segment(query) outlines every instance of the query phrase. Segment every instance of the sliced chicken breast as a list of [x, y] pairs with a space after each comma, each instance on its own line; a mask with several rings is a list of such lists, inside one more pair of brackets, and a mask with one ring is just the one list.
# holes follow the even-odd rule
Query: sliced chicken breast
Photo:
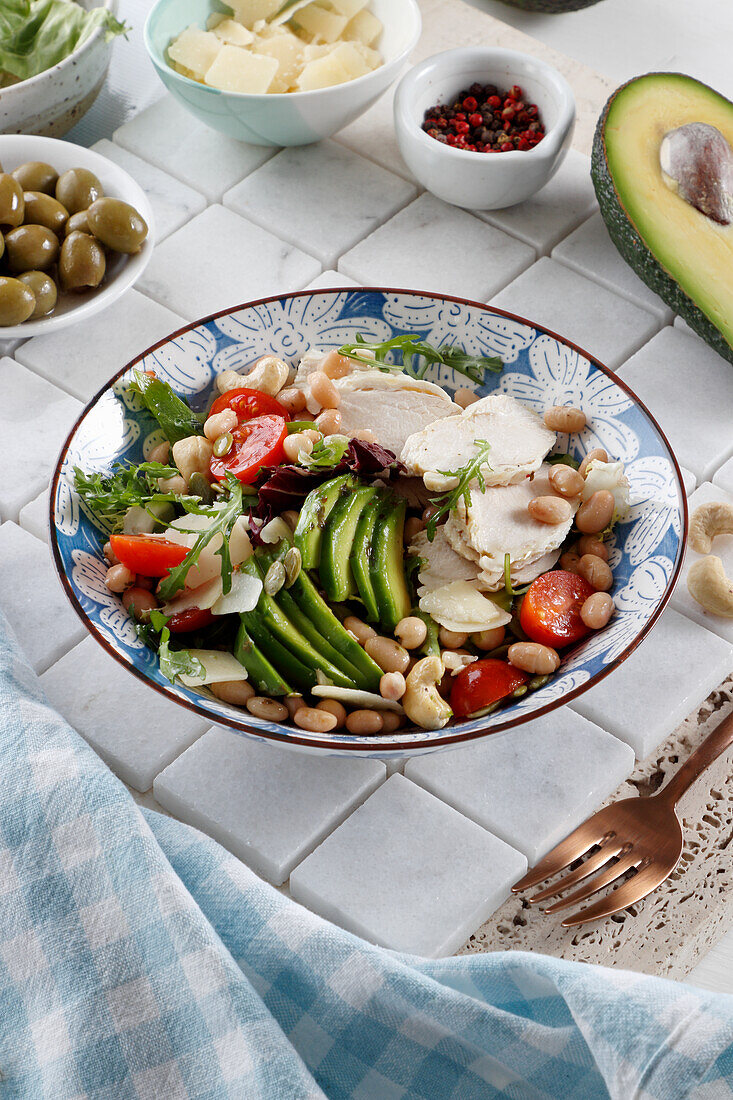
[[349, 436], [362, 429], [371, 430], [380, 444], [399, 456], [408, 436], [431, 423], [460, 411], [445, 390], [433, 383], [420, 379], [415, 379], [404, 373], [388, 374], [375, 369], [354, 372], [334, 382], [340, 396], [341, 431]]
[[[513, 587], [529, 584], [543, 573], [553, 568], [560, 555], [560, 550], [556, 549], [529, 560], [512, 563], [510, 577]], [[478, 576], [478, 584], [484, 591], [497, 591], [503, 588], [505, 584], [503, 565], [501, 569], [496, 568], [492, 559], [490, 569], [480, 569]]]
[[454, 581], [462, 580], [476, 582], [479, 575], [478, 562], [470, 561], [455, 551], [446, 537], [445, 526], [441, 525], [437, 528], [434, 540], [430, 542], [425, 531], [419, 532], [409, 547], [409, 552], [423, 559], [424, 563], [418, 572], [418, 595], [422, 596], [425, 592], [437, 589]]
[[[487, 485], [504, 485], [518, 482], [539, 468], [545, 456], [556, 441], [555, 433], [547, 429], [539, 416], [509, 395], [495, 394], [476, 401], [457, 416], [428, 425], [408, 438], [400, 456], [411, 474], [430, 478], [432, 487], [440, 486], [440, 471], [457, 470], [476, 456], [476, 440], [487, 440], [491, 446], [488, 463], [481, 467]], [[444, 478], [446, 489], [451, 482]]]

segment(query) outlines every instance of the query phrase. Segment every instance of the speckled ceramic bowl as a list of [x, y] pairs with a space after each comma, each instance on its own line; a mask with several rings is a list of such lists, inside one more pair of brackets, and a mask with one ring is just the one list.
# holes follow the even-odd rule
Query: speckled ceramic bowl
[[[0, 90], [0, 134], [22, 134], [60, 137], [67, 133], [84, 115], [94, 102], [101, 89], [107, 74], [113, 43], [105, 41], [104, 29], [100, 27], [82, 47], [51, 68], [27, 80]], [[78, 0], [85, 9], [104, 7], [117, 14], [118, 0]]]
[[[155, 345], [116, 375], [92, 400], [65, 442], [53, 479], [50, 497], [50, 535], [55, 564], [69, 599], [89, 631], [122, 665], [153, 688], [212, 722], [251, 736], [315, 751], [385, 757], [419, 753], [506, 731], [574, 699], [612, 671], [632, 652], [658, 618], [672, 591], [682, 560], [687, 514], [680, 472], [666, 439], [654, 419], [621, 379], [580, 349], [524, 319], [475, 302], [408, 291], [360, 289], [301, 292], [233, 308], [190, 325]], [[547, 685], [489, 716], [452, 723], [442, 730], [403, 729], [387, 735], [361, 736], [341, 730], [322, 735], [256, 718], [205, 691], [172, 684], [161, 675], [156, 654], [141, 643], [119, 597], [107, 590], [102, 547], [109, 533], [87, 510], [73, 489], [73, 467], [104, 471], [117, 461], [140, 462], [163, 438], [159, 427], [127, 387], [134, 369], [153, 370], [200, 409], [206, 404], [216, 375], [226, 369], [242, 369], [262, 354], [274, 354], [295, 363], [309, 346], [337, 347], [362, 335], [369, 341], [389, 339], [402, 332], [417, 333], [430, 344], [454, 343], [477, 354], [501, 356], [506, 366], [500, 375], [488, 374], [478, 393], [506, 392], [539, 412], [554, 404], [571, 404], [584, 408], [590, 424], [578, 437], [558, 436], [558, 450], [572, 449], [578, 458], [598, 446], [625, 462], [633, 504], [627, 520], [618, 527], [611, 553], [616, 613], [607, 627], [574, 646]], [[450, 368], [430, 366], [427, 377], [451, 390], [468, 382]]]

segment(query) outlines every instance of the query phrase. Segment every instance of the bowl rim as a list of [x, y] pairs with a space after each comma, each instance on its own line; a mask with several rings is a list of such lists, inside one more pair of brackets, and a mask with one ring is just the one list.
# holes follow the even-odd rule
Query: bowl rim
[[[67, 598], [88, 632], [125, 669], [164, 697], [215, 724], [287, 747], [299, 747], [307, 750], [388, 756], [394, 754], [411, 755], [453, 746], [467, 745], [485, 736], [507, 731], [544, 716], [574, 700], [599, 683], [624, 662], [642, 642], [656, 623], [670, 600], [682, 567], [688, 532], [688, 506], [680, 466], [664, 431], [647, 407], [622, 378], [585, 350], [556, 333], [524, 317], [491, 305], [462, 297], [412, 289], [372, 286], [344, 287], [335, 286], [273, 295], [231, 306], [189, 323], [159, 340], [131, 360], [111, 377], [88, 402], [75, 421], [61, 448], [50, 484], [49, 501], [49, 539], [53, 563]], [[682, 522], [674, 567], [658, 605], [649, 620], [615, 659], [587, 681], [529, 714], [518, 715], [498, 724], [461, 733], [460, 724], [447, 727], [444, 736], [430, 737], [435, 731], [425, 731], [426, 741], [400, 741], [395, 733], [382, 746], [375, 736], [356, 738], [345, 744], [325, 736], [308, 738], [301, 736], [296, 727], [284, 726], [282, 735], [247, 721], [212, 713], [206, 706], [181, 697], [152, 681], [113, 647], [88, 617], [77, 597], [62, 564], [55, 521], [55, 504], [59, 481], [69, 448], [81, 423], [101, 399], [126, 372], [155, 350], [202, 325], [244, 309], [321, 294], [339, 294], [346, 292], [373, 293], [427, 298], [472, 307], [525, 325], [560, 342], [585, 358], [625, 392], [650, 421], [667, 450], [675, 472]]]
[[[105, 29], [100, 25], [86, 42], [79, 49], [75, 49], [54, 65], [33, 76], [2, 89], [2, 95], [7, 100], [11, 97], [7, 94], [21, 88], [27, 88], [51, 74], [59, 72], [63, 67], [82, 56], [96, 43]], [[108, 9], [112, 15], [117, 16], [119, 0], [102, 0], [97, 6]], [[41, 135], [21, 135], [25, 136], [43, 136]]]
[[[542, 141], [530, 150], [511, 150], [508, 154], [510, 162], [515, 162], [518, 156], [525, 161], [547, 159], [555, 155], [576, 117], [576, 103], [570, 84], [558, 69], [538, 57], [514, 49], [478, 45], [461, 47], [439, 52], [417, 63], [401, 78], [395, 92], [394, 109], [395, 116], [415, 140], [435, 156], [453, 157], [455, 163], [466, 162], [468, 157], [473, 164], [493, 162], [493, 157], [470, 150], [463, 150], [439, 142], [425, 133], [413, 119], [407, 103], [408, 96], [413, 92], [418, 81], [432, 69], [438, 68], [442, 59], [452, 57], [457, 60], [459, 55], [468, 61], [470, 55], [476, 57], [517, 59], [522, 65], [531, 62], [550, 76], [557, 89], [556, 101], [559, 109], [558, 119], [546, 133]], [[501, 153], [501, 161], [505, 163], [507, 154]], [[460, 72], [455, 72], [456, 79], [460, 76]]]
[[302, 91], [278, 93], [245, 93], [215, 88], [182, 75], [169, 64], [152, 43], [150, 33], [150, 26], [160, 8], [168, 4], [171, 0], [157, 0], [145, 20], [143, 31], [143, 38], [146, 50], [157, 71], [161, 74], [169, 75], [184, 88], [196, 87], [208, 94], [231, 96], [240, 101], [248, 101], [253, 103], [284, 102], [306, 98], [315, 99], [339, 89], [360, 86], [371, 78], [401, 66], [415, 47], [422, 32], [422, 14], [417, 0], [397, 0], [412, 12], [413, 20], [413, 32], [407, 46], [397, 55], [377, 68], [343, 84], [329, 86], [325, 88]]

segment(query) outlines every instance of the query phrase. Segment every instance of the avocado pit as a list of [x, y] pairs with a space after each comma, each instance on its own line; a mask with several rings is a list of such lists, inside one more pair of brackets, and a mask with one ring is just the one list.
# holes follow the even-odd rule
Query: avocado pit
[[664, 182], [690, 205], [720, 225], [729, 225], [733, 220], [733, 151], [725, 137], [715, 126], [694, 121], [667, 132], [661, 143], [659, 156]]

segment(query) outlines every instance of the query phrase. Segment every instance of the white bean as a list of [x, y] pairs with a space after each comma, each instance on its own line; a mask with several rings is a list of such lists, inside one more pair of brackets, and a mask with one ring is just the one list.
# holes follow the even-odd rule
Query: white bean
[[220, 436], [233, 430], [238, 424], [238, 418], [235, 412], [228, 408], [208, 417], [204, 425], [204, 434], [212, 443]]

